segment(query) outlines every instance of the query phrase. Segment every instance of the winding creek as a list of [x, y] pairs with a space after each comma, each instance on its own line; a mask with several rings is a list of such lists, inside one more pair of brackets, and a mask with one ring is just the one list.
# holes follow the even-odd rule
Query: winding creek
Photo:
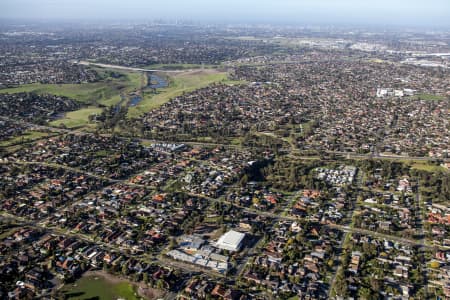
[[[147, 80], [148, 83], [146, 87], [148, 88], [155, 89], [164, 88], [169, 86], [169, 83], [167, 79], [163, 77], [153, 74], [150, 72], [146, 72]], [[141, 96], [134, 93], [128, 95], [130, 98], [126, 105], [128, 107], [133, 107], [137, 105], [143, 100]], [[115, 105], [114, 109], [114, 113], [116, 114], [120, 112], [121, 108], [126, 101], [127, 100], [127, 96], [123, 95], [121, 95], [121, 101], [117, 104]]]

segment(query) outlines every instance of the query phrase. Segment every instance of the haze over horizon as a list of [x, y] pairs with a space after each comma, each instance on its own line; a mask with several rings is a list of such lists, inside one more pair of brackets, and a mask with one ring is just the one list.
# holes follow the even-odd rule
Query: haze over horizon
[[343, 0], [339, 1], [331, 0], [255, 0], [243, 1], [233, 0], [221, 1], [201, 0], [184, 1], [178, 0], [168, 0], [160, 2], [141, 0], [25, 0], [3, 0], [0, 4], [0, 19], [67, 20], [129, 20], [180, 19], [204, 22], [298, 24], [318, 24], [339, 25], [344, 24], [367, 25], [385, 25], [427, 27], [450, 27], [450, 2], [446, 0], [431, 0], [427, 1], [413, 0], [408, 1], [396, 0]]

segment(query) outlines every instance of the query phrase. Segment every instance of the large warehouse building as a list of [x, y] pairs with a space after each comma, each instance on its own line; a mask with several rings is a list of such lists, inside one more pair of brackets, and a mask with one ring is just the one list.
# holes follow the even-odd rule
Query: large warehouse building
[[245, 234], [232, 230], [231, 230], [226, 233], [220, 237], [216, 244], [216, 247], [220, 249], [231, 251], [239, 251], [243, 245], [243, 241], [245, 237]]

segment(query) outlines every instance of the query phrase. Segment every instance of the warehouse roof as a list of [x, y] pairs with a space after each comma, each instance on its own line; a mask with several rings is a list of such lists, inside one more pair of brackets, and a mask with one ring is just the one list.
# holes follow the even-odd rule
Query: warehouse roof
[[218, 248], [233, 251], [237, 251], [240, 249], [242, 242], [245, 237], [245, 234], [232, 230], [231, 230], [226, 233], [220, 237], [216, 245], [217, 245]]

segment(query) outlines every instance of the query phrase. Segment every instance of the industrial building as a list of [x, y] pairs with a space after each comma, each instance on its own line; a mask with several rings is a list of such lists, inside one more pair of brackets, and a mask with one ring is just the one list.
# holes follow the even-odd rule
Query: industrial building
[[232, 230], [231, 230], [226, 233], [220, 237], [216, 244], [216, 247], [220, 249], [231, 251], [238, 251], [241, 249], [245, 235], [246, 234], [242, 233]]

